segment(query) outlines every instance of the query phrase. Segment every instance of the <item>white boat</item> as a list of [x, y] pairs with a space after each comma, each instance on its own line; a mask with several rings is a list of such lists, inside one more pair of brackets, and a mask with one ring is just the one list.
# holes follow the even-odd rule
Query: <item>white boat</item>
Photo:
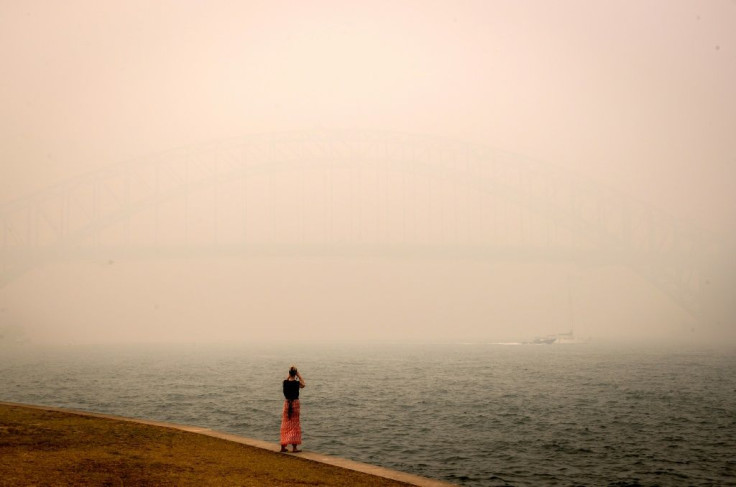
[[570, 331], [566, 333], [562, 333], [536, 337], [531, 342], [522, 342], [525, 344], [546, 344], [550, 345], [555, 344], [575, 344], [586, 343], [586, 341], [575, 338], [574, 333], [574, 326], [572, 302], [571, 289], [569, 278], [568, 279], [568, 306], [570, 326]]
[[533, 344], [537, 345], [544, 344], [554, 344], [557, 340], [557, 336], [555, 335], [546, 335], [548, 336], [540, 337], [535, 337], [532, 341], [528, 342], [524, 342], [524, 344]]
[[584, 342], [575, 338], [572, 331], [566, 333], [555, 334], [538, 337], [536, 337], [531, 341], [523, 343], [527, 344], [573, 344], [582, 343]]

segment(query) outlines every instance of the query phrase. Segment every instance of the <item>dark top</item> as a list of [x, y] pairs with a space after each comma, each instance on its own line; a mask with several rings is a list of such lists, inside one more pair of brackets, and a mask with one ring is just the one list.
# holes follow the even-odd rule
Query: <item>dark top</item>
[[299, 388], [300, 383], [296, 380], [290, 381], [286, 378], [283, 382], [283, 391], [285, 399], [290, 400], [299, 399], [299, 392], [300, 386]]

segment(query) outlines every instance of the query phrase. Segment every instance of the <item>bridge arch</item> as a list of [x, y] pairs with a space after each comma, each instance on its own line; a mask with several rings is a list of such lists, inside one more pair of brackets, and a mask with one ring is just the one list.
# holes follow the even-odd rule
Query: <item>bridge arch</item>
[[[41, 260], [52, 260], [70, 249], [83, 247], [102, 230], [125, 220], [136, 213], [232, 180], [245, 180], [279, 173], [343, 171], [383, 171], [412, 176], [422, 176], [504, 199], [574, 234], [645, 277], [687, 311], [698, 317], [701, 311], [703, 249], [708, 248], [701, 232], [656, 209], [630, 199], [621, 193], [531, 159], [482, 146], [433, 137], [381, 132], [310, 132], [267, 134], [184, 148], [113, 166], [14, 202], [0, 209], [0, 286], [6, 284]], [[490, 247], [494, 242], [479, 242]]]

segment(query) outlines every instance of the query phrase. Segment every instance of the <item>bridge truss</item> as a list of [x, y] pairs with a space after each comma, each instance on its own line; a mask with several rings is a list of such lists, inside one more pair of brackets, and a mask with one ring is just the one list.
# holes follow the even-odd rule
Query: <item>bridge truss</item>
[[713, 245], [696, 229], [662, 211], [627, 197], [622, 193], [534, 160], [485, 147], [430, 137], [380, 132], [314, 132], [261, 135], [176, 150], [109, 167], [0, 208], [0, 288], [38, 264], [58, 259], [125, 254], [133, 256], [190, 255], [201, 253], [263, 254], [376, 255], [441, 257], [466, 256], [483, 259], [557, 259], [584, 264], [604, 263], [627, 266], [642, 275], [694, 316], [699, 317], [705, 278], [703, 269]]

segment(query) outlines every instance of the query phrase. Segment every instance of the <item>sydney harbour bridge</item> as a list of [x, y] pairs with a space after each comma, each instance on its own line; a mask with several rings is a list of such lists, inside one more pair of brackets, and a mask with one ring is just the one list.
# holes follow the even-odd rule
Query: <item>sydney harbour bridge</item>
[[388, 258], [444, 258], [559, 261], [583, 265], [620, 265], [640, 274], [698, 320], [702, 315], [707, 276], [704, 270], [714, 248], [702, 232], [657, 209], [629, 198], [623, 193], [534, 160], [482, 146], [424, 136], [365, 131], [266, 134], [179, 149], [106, 168], [0, 207], [0, 288], [36, 266], [65, 259], [186, 258], [199, 255], [272, 256], [376, 256]]

